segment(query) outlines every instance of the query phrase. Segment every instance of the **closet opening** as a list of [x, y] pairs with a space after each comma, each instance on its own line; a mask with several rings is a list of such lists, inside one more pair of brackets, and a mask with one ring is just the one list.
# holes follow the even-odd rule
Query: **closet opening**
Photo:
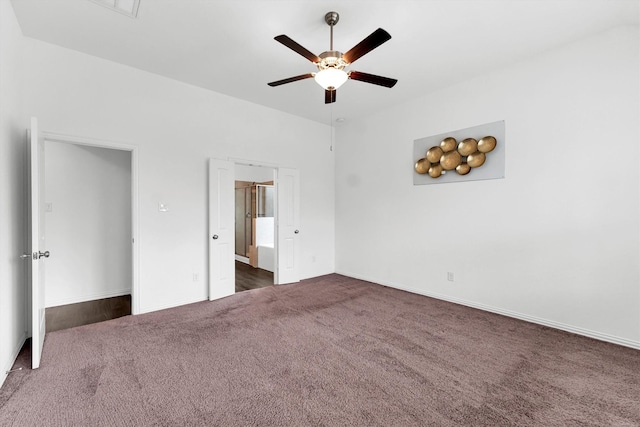
[[78, 144], [65, 141], [45, 139], [45, 225], [47, 246], [52, 255], [48, 260], [46, 272], [45, 306], [46, 332], [70, 328], [132, 314], [133, 268], [133, 237], [132, 183], [133, 151]]

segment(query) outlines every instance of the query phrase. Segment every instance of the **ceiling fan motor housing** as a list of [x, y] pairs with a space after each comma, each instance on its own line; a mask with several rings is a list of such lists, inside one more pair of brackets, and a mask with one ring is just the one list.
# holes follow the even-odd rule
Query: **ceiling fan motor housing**
[[328, 68], [333, 68], [341, 70], [345, 68], [348, 64], [343, 58], [343, 53], [338, 51], [330, 50], [331, 51], [326, 51], [319, 55], [320, 60], [317, 64], [318, 69], [321, 70]]

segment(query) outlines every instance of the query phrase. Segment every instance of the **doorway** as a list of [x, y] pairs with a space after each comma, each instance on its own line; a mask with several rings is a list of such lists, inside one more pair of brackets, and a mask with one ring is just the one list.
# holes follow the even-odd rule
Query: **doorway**
[[274, 168], [243, 165], [236, 165], [235, 174], [235, 292], [239, 292], [274, 285], [275, 221], [274, 203], [275, 199], [274, 174]]
[[136, 312], [135, 236], [136, 154], [134, 149], [116, 144], [49, 135], [44, 133], [44, 141], [46, 156], [44, 164], [45, 181], [44, 210], [47, 246], [51, 254], [46, 270], [45, 311], [47, 332], [116, 318]]
[[[209, 252], [208, 256], [209, 264], [209, 301], [235, 294], [236, 281], [235, 224], [235, 190], [236, 170], [257, 166], [252, 162], [239, 161], [210, 158], [208, 178], [209, 206]], [[298, 170], [279, 166], [263, 165], [257, 164], [260, 169], [271, 169], [274, 185], [274, 246], [273, 250], [274, 260], [274, 284], [278, 285], [298, 282], [300, 233], [299, 225], [300, 213], [300, 175]]]

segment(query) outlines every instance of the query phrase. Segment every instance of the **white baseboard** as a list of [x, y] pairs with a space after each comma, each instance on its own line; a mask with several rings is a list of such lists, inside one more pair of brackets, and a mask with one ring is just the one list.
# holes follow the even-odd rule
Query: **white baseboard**
[[19, 338], [17, 343], [13, 350], [12, 355], [9, 360], [2, 362], [2, 370], [0, 374], [0, 387], [2, 386], [8, 375], [8, 372], [12, 367], [20, 351], [26, 342], [27, 336], [26, 332], [23, 332], [23, 335]]
[[640, 350], [640, 341], [632, 340], [612, 335], [578, 327], [509, 310], [499, 308], [462, 299], [455, 298], [437, 293], [427, 292], [397, 283], [381, 281], [376, 279], [357, 274], [345, 272], [335, 272], [338, 274], [409, 292], [474, 308], [506, 316], [549, 327], [591, 338], [631, 348]]
[[246, 264], [250, 264], [250, 259], [247, 257], [246, 257], [239, 255], [236, 254], [235, 256], [235, 260]]
[[111, 291], [92, 293], [94, 294], [76, 295], [59, 298], [55, 298], [51, 301], [46, 304], [46, 308], [54, 307], [64, 305], [79, 303], [89, 301], [114, 297], [126, 295], [130, 295], [132, 292], [131, 288], [125, 288], [127, 289], [109, 290]]

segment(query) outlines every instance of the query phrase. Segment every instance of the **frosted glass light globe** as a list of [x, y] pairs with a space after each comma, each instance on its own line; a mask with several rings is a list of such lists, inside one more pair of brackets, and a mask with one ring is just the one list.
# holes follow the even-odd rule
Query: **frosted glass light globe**
[[349, 78], [346, 72], [342, 70], [334, 68], [327, 68], [320, 71], [315, 74], [315, 81], [326, 90], [334, 90], [340, 87]]

